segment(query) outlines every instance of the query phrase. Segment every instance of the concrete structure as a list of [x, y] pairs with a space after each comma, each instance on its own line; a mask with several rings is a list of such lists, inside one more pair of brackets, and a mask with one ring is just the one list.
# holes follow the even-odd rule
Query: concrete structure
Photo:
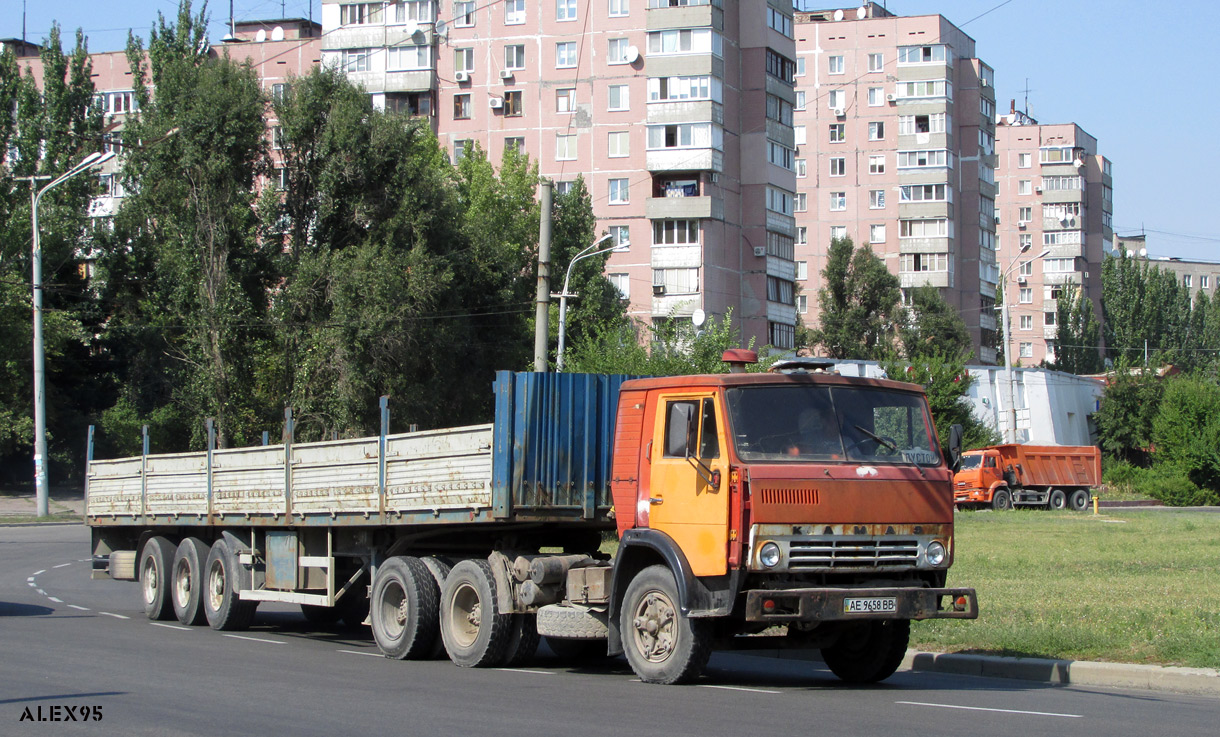
[[794, 345], [793, 242], [795, 237], [792, 108], [795, 98], [792, 5], [784, 0], [564, 0], [442, 3], [431, 2], [353, 3], [323, 0], [323, 63], [339, 67], [371, 93], [376, 106], [429, 115], [441, 143], [457, 161], [475, 141], [497, 162], [506, 146], [523, 149], [562, 190], [581, 174], [590, 190], [600, 229], [609, 229], [628, 251], [611, 255], [608, 275], [629, 302], [631, 314], [645, 320], [689, 319], [697, 308], [717, 317], [731, 309], [745, 336], [786, 348]]
[[898, 17], [872, 2], [856, 9], [797, 12], [797, 109], [794, 115], [797, 140], [797, 277], [803, 293], [797, 305], [805, 324], [817, 324], [817, 294], [831, 239], [849, 235], [857, 245], [869, 244], [899, 278], [904, 291], [923, 284], [935, 286], [966, 320], [979, 361], [995, 363], [996, 318], [994, 309], [998, 272], [995, 251], [995, 110], [993, 69], [975, 57], [975, 41], [940, 15]]
[[1220, 262], [1214, 261], [1190, 260], [1174, 257], [1153, 256], [1148, 253], [1146, 237], [1143, 233], [1124, 236], [1117, 236], [1115, 254], [1125, 252], [1131, 257], [1151, 267], [1174, 273], [1181, 285], [1190, 290], [1192, 301], [1200, 291], [1207, 293], [1211, 299], [1220, 284]]
[[1094, 314], [1101, 320], [1101, 266], [1104, 256], [1114, 251], [1112, 223], [1113, 184], [1110, 161], [1097, 153], [1097, 140], [1074, 123], [1043, 125], [1016, 109], [1013, 101], [1008, 114], [1001, 116], [996, 129], [998, 196], [995, 218], [998, 235], [998, 256], [1001, 270], [1010, 274], [1001, 284], [1011, 309], [1012, 334], [1010, 344], [1014, 361], [1026, 365], [1053, 360], [1058, 297], [1066, 288], [1079, 287], [1081, 295], [1092, 300]]

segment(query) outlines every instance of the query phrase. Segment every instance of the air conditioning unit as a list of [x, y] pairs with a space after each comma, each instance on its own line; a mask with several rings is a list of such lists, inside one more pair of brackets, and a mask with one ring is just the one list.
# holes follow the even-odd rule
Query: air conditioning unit
[[754, 246], [753, 248], [754, 256], [758, 257], [762, 257], [766, 255], [766, 250], [764, 246]]
[[980, 87], [985, 87], [989, 86], [989, 82], [984, 78], [980, 78]]
[[1001, 222], [1001, 215], [998, 213], [994, 215], [994, 220], [997, 225]]
[[664, 284], [653, 284], [653, 296], [663, 296], [666, 292], [666, 288]]
[[456, 71], [455, 74], [455, 82], [462, 83], [470, 81], [470, 74], [465, 71]]
[[832, 111], [836, 117], [845, 117], [845, 108], [836, 108]]
[[1043, 192], [1043, 188], [1040, 186], [1036, 186], [1034, 189], [1035, 193], [1040, 194], [1044, 193]]
[[490, 97], [489, 100], [489, 107], [492, 109], [501, 109], [503, 106], [503, 99], [498, 97]]
[[1024, 275], [1018, 275], [1017, 278], [1017, 282], [1020, 284], [1026, 284], [1027, 282], [1027, 277]]
[[894, 103], [897, 99], [897, 95], [893, 93], [886, 94], [886, 101], [890, 103]]
[[514, 75], [513, 70], [505, 69], [500, 71], [499, 75], [500, 79], [505, 80], [512, 79]]
[[1022, 230], [1026, 229], [1026, 225], [1027, 225], [1025, 221], [1022, 221], [1018, 223], [1018, 228]]

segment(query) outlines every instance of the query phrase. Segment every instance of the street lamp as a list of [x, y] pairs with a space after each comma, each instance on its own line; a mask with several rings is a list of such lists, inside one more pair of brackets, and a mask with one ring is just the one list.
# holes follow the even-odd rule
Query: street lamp
[[[1031, 244], [1027, 244], [1021, 246], [1019, 251], [1003, 274], [1002, 279], [1001, 302], [1004, 336], [1004, 351], [1006, 374], [1008, 408], [1010, 415], [1010, 420], [1005, 440], [1010, 443], [1016, 443], [1016, 432], [1017, 412], [1015, 404], [1015, 393], [1011, 351], [1011, 327], [1009, 305], [1006, 293], [1009, 274], [1020, 264], [1019, 257], [1031, 248]], [[1025, 264], [1044, 257], [1050, 253], [1048, 248]]]
[[114, 152], [94, 152], [63, 174], [56, 178], [35, 193], [34, 184], [37, 178], [31, 176], [32, 230], [32, 271], [34, 394], [35, 412], [35, 432], [34, 463], [37, 516], [47, 516], [49, 510], [47, 468], [45, 401], [45, 382], [42, 307], [42, 254], [40, 244], [38, 220], [38, 207], [44, 194], [67, 181], [114, 158]]
[[573, 266], [582, 259], [610, 252], [621, 252], [627, 250], [626, 246], [618, 245], [598, 250], [592, 250], [602, 243], [613, 238], [613, 234], [608, 234], [600, 238], [577, 254], [571, 261], [568, 266], [563, 285], [562, 293], [553, 296], [560, 298], [559, 319], [559, 329], [557, 359], [557, 372], [563, 372], [564, 364], [567, 298], [577, 296], [569, 293], [569, 282]]

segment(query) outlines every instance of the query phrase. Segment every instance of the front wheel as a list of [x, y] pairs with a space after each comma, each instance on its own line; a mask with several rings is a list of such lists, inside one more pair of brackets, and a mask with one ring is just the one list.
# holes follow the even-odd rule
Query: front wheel
[[992, 508], [997, 511], [1007, 510], [1012, 508], [1012, 498], [1010, 492], [1006, 490], [998, 490], [993, 494], [992, 501]]
[[673, 684], [690, 682], [700, 675], [710, 656], [711, 644], [709, 625], [706, 620], [689, 618], [680, 611], [676, 582], [671, 571], [662, 564], [647, 567], [633, 578], [625, 593], [620, 614], [620, 629], [624, 651], [633, 670], [645, 683]]
[[835, 645], [821, 650], [823, 660], [833, 673], [845, 682], [861, 684], [881, 681], [893, 674], [901, 663], [909, 641], [910, 620], [875, 620], [859, 623], [843, 634]]

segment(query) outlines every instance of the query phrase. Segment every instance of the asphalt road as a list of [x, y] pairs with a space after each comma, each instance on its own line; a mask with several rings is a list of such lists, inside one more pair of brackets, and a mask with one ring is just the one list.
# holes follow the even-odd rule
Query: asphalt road
[[0, 735], [328, 735], [581, 735], [653, 735], [705, 737], [717, 735], [1014, 735], [1216, 735], [1220, 704], [1216, 699], [1125, 691], [1046, 686], [1012, 681], [905, 672], [869, 689], [843, 686], [819, 664], [726, 654], [714, 656], [707, 675], [695, 686], [661, 687], [639, 683], [621, 658], [575, 669], [543, 654], [529, 668], [481, 670], [458, 669], [447, 661], [397, 662], [380, 657], [368, 633], [316, 632], [290, 607], [263, 605], [252, 630], [233, 634], [147, 621], [139, 607], [137, 583], [89, 580], [87, 530], [74, 526], [0, 527]]

